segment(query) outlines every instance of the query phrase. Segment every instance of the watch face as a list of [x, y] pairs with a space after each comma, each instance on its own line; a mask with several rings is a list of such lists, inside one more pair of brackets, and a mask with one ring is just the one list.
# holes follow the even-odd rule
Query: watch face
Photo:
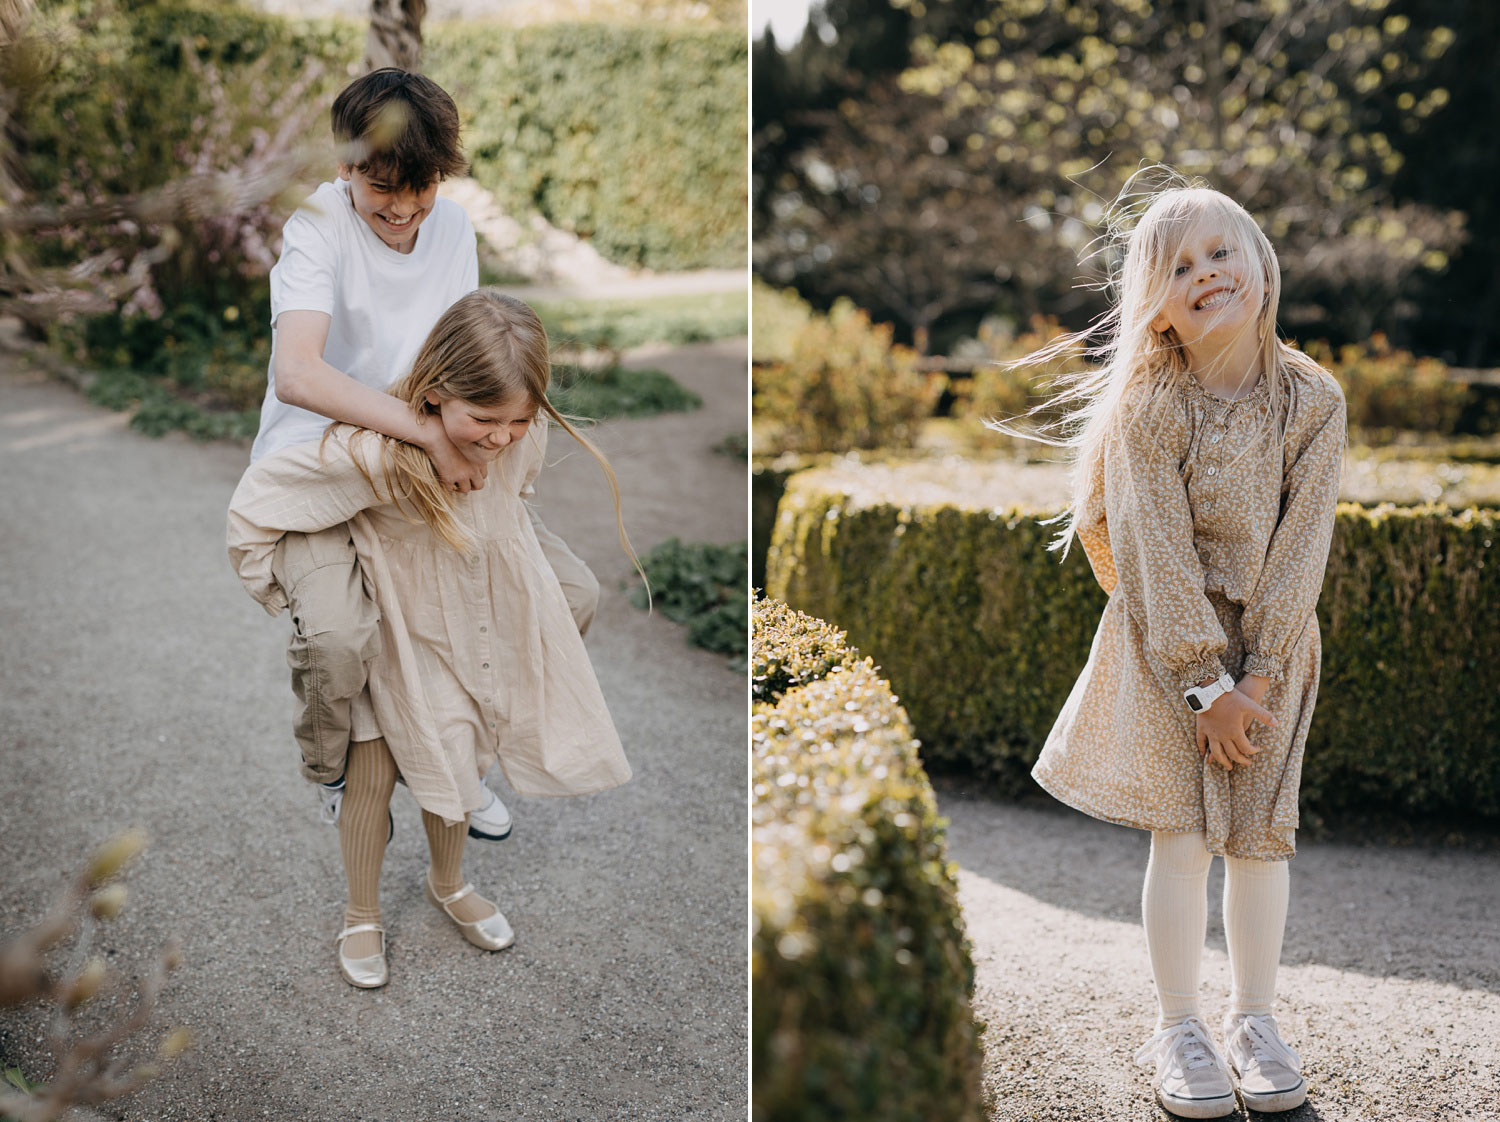
[[1196, 692], [1190, 692], [1185, 694], [1185, 699], [1190, 709], [1195, 712], [1201, 712], [1204, 708]]

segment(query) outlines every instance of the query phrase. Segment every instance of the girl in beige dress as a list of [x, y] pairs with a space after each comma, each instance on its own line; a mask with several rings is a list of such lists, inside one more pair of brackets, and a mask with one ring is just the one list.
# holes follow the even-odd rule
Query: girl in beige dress
[[[495, 752], [509, 783], [523, 795], [583, 795], [624, 783], [631, 773], [563, 591], [541, 550], [525, 500], [543, 463], [549, 420], [564, 428], [600, 459], [619, 513], [618, 487], [606, 461], [553, 407], [546, 396], [550, 371], [545, 331], [529, 306], [485, 288], [461, 298], [440, 318], [415, 359], [410, 375], [390, 392], [408, 402], [421, 423], [442, 425], [448, 438], [475, 461], [491, 464], [488, 486], [462, 495], [444, 488], [423, 451], [368, 430], [333, 424], [321, 441], [262, 457], [245, 473], [230, 503], [230, 556], [248, 590], [273, 616], [287, 605], [272, 572], [277, 543], [288, 530], [310, 533], [348, 521], [364, 581], [380, 613], [381, 652], [369, 666], [369, 687], [356, 703], [339, 832], [350, 897], [337, 949], [340, 971], [351, 985], [373, 989], [388, 982], [377, 882], [388, 837], [388, 805], [399, 774], [420, 806], [431, 857], [425, 892], [472, 944], [494, 951], [510, 945], [514, 936], [503, 914], [462, 879], [461, 864], [468, 814], [484, 801], [475, 757]], [[621, 543], [634, 560], [621, 524]]]
[[[1159, 1001], [1158, 1030], [1136, 1058], [1157, 1064], [1157, 1097], [1174, 1114], [1217, 1118], [1235, 1110], [1235, 1084], [1248, 1109], [1290, 1110], [1306, 1098], [1297, 1055], [1281, 1041], [1271, 1010], [1288, 898], [1288, 860], [1294, 853], [1302, 756], [1317, 693], [1321, 643], [1315, 610], [1331, 538], [1345, 435], [1344, 398], [1330, 374], [1274, 334], [1281, 285], [1274, 251], [1248, 213], [1212, 189], [1175, 186], [1150, 196], [1126, 239], [1099, 369], [1076, 380], [1062, 395], [1074, 408], [1063, 442], [1074, 451], [1073, 495], [1059, 547], [1076, 535], [1109, 599], [1085, 666], [1033, 769], [1037, 782], [1061, 801], [1098, 818], [1152, 831], [1143, 898], [1144, 924]], [[1199, 965], [1205, 937], [1207, 875], [1213, 854], [1225, 859], [1224, 919], [1233, 980], [1230, 1012], [1223, 1026], [1230, 1064], [1198, 1016]]]

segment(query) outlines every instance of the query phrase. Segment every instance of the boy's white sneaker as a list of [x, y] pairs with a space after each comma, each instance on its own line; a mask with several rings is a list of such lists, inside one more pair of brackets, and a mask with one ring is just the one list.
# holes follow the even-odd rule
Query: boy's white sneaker
[[334, 826], [338, 824], [341, 805], [346, 785], [346, 775], [340, 775], [338, 779], [332, 783], [321, 783], [317, 785], [320, 801], [319, 820], [322, 824]]
[[1233, 1113], [1237, 1106], [1229, 1068], [1202, 1022], [1196, 1016], [1159, 1030], [1135, 1055], [1136, 1064], [1156, 1063], [1156, 1093], [1160, 1104], [1175, 1115], [1190, 1118], [1219, 1118]]
[[1240, 1093], [1247, 1108], [1262, 1112], [1277, 1112], [1295, 1109], [1305, 1101], [1307, 1089], [1301, 1070], [1300, 1058], [1280, 1037], [1274, 1018], [1268, 1015], [1227, 1015], [1223, 1025], [1229, 1059], [1238, 1079]]
[[[332, 784], [317, 784], [320, 800], [319, 821], [326, 825], [337, 827], [339, 822], [342, 802], [346, 787], [346, 776], [342, 775]], [[394, 821], [392, 812], [388, 811], [388, 842], [394, 838]]]
[[510, 812], [496, 794], [486, 784], [481, 786], [487, 800], [476, 810], [469, 813], [468, 835], [477, 839], [495, 841], [504, 839], [511, 833], [513, 822]]

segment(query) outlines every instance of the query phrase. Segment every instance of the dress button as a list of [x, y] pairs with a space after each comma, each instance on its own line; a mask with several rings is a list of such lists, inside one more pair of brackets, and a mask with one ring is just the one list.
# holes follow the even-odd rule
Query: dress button
[[482, 634], [487, 632], [487, 626], [479, 626], [479, 630]]
[[482, 668], [487, 670], [491, 665], [487, 662], [482, 663]]
[[1207, 473], [1210, 477], [1216, 474], [1217, 468], [1215, 467], [1210, 467]]
[[1220, 442], [1222, 438], [1222, 434], [1215, 433], [1211, 438], [1211, 443], [1216, 444]]

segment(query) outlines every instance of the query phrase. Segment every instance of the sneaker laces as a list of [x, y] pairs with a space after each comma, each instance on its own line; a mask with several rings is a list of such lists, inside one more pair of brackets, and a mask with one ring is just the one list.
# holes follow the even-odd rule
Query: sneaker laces
[[341, 776], [332, 784], [319, 784], [318, 788], [320, 799], [319, 820], [323, 825], [336, 826], [338, 823], [341, 804], [345, 789], [345, 777]]
[[1189, 1018], [1183, 1022], [1161, 1029], [1148, 1040], [1134, 1056], [1135, 1064], [1155, 1063], [1159, 1079], [1174, 1055], [1180, 1055], [1184, 1071], [1215, 1066], [1227, 1080], [1232, 1080], [1228, 1065], [1213, 1043], [1201, 1021], [1196, 1018]]
[[1263, 1063], [1268, 1061], [1282, 1064], [1300, 1075], [1301, 1064], [1299, 1055], [1281, 1040], [1274, 1018], [1268, 1015], [1245, 1015], [1229, 1034], [1232, 1045], [1248, 1049], [1256, 1060]]

